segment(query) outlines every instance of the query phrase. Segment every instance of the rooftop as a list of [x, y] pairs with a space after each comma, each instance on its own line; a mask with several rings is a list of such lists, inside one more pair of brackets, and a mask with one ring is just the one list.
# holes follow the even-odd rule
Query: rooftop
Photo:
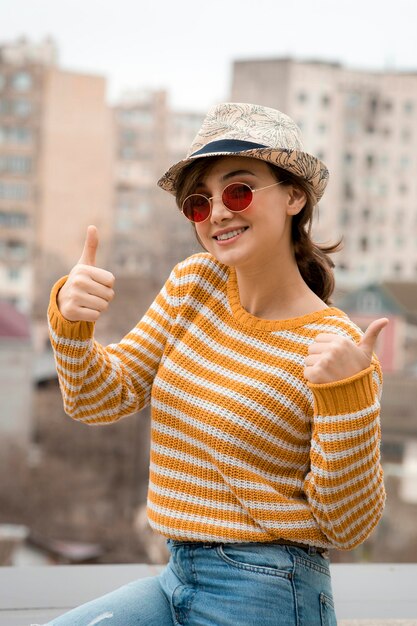
[[24, 314], [19, 311], [12, 305], [9, 302], [0, 300], [0, 337], [11, 338], [30, 338], [30, 327], [28, 318]]

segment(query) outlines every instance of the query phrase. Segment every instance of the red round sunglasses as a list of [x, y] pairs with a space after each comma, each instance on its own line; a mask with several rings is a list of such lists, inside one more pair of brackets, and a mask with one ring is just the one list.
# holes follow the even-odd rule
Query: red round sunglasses
[[181, 211], [187, 219], [194, 223], [200, 223], [205, 221], [210, 217], [212, 209], [212, 200], [220, 197], [225, 207], [232, 212], [241, 212], [249, 208], [252, 202], [254, 193], [281, 184], [280, 182], [256, 189], [252, 189], [248, 184], [239, 182], [234, 182], [229, 184], [224, 188], [221, 196], [208, 197], [202, 194], [190, 194], [182, 203]]

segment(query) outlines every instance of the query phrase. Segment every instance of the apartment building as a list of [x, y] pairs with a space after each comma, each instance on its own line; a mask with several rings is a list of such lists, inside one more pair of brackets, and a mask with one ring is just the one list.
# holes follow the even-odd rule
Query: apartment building
[[306, 150], [320, 157], [330, 169], [330, 183], [320, 206], [314, 228], [315, 238], [319, 241], [334, 241], [343, 236], [343, 250], [334, 256], [338, 285], [348, 288], [385, 280], [417, 280], [417, 73], [389, 72], [371, 72], [349, 69], [336, 63], [304, 62], [291, 59], [266, 59], [261, 60], [235, 61], [233, 71], [231, 97], [233, 101], [256, 102], [282, 110], [291, 116], [301, 128]]
[[47, 40], [38, 45], [21, 40], [0, 46], [0, 298], [6, 300], [23, 310], [44, 321], [49, 289], [52, 283], [59, 276], [66, 273], [79, 258], [88, 224], [94, 223], [100, 228], [103, 258], [112, 229], [112, 132], [110, 109], [106, 103], [106, 81], [103, 77], [87, 75], [62, 70], [57, 65], [57, 52], [53, 41]]
[[174, 198], [157, 187], [157, 180], [172, 163], [184, 157], [201, 124], [203, 114], [195, 113], [175, 112], [170, 109], [166, 92], [142, 90], [124, 95], [114, 109], [115, 161], [114, 206], [114, 241], [112, 263], [113, 272], [120, 276], [135, 276], [154, 279], [161, 282], [165, 279], [175, 263], [198, 249], [195, 239], [192, 227], [185, 221], [175, 204]]

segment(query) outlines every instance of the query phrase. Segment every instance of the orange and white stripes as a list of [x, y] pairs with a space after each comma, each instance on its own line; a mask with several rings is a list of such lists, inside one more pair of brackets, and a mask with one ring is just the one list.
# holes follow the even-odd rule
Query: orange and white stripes
[[307, 384], [303, 376], [303, 364], [309, 345], [319, 332], [335, 332], [358, 342], [361, 333], [343, 312], [333, 307], [303, 317], [277, 321], [262, 320], [249, 315], [240, 305], [235, 271], [219, 264], [209, 254], [198, 254], [178, 265], [143, 319], [120, 343], [104, 347], [93, 340], [94, 324], [84, 322], [70, 323], [61, 316], [56, 306], [56, 295], [65, 278], [54, 285], [49, 309], [50, 331], [66, 411], [74, 418], [89, 424], [112, 422], [152, 403], [152, 430], [148, 514], [151, 525], [162, 534], [175, 539], [211, 541], [269, 541], [280, 538], [326, 547], [352, 548], [366, 539], [381, 517], [385, 496], [379, 457], [380, 434], [379, 409], [381, 374], [376, 358], [370, 368], [349, 379], [325, 385]]

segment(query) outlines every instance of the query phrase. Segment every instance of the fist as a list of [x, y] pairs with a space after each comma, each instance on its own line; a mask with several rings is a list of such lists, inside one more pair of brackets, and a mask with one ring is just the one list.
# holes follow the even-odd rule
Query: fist
[[113, 286], [115, 279], [112, 273], [95, 266], [98, 244], [98, 234], [95, 226], [89, 226], [82, 254], [78, 262], [71, 271], [66, 282], [59, 291], [57, 298], [58, 307], [63, 317], [70, 321], [84, 321], [95, 322], [108, 307], [114, 296]]
[[319, 333], [308, 349], [308, 355], [305, 360], [304, 376], [310, 382], [316, 384], [330, 383], [351, 377], [370, 366], [375, 345], [380, 332], [388, 323], [388, 319], [382, 318], [372, 322], [357, 345], [353, 340], [331, 333]]

